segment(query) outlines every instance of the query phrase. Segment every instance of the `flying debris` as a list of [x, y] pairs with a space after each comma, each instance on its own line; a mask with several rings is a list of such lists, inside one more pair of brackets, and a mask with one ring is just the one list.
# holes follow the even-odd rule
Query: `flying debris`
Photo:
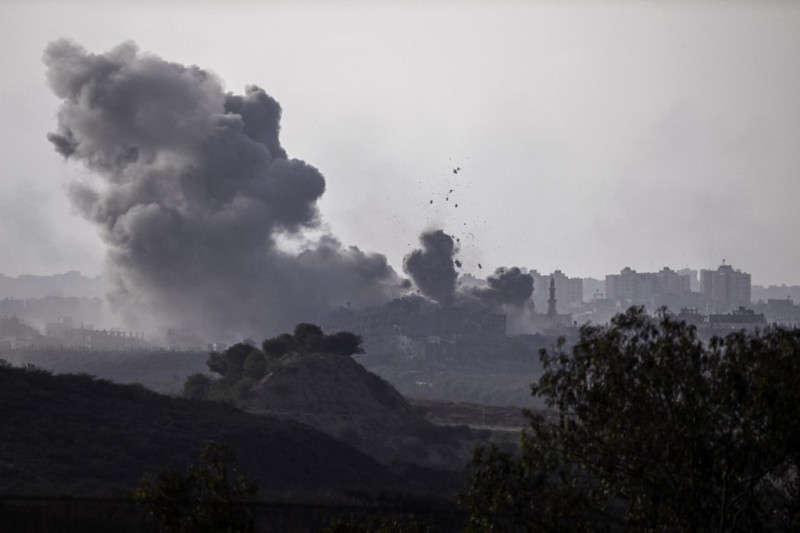
[[482, 269], [482, 266], [479, 262], [478, 265], [479, 269]]
[[461, 169], [460, 167], [457, 167], [453, 169], [453, 174], [457, 174]]
[[462, 266], [462, 263], [458, 260], [454, 260], [454, 264], [459, 268], [463, 267]]

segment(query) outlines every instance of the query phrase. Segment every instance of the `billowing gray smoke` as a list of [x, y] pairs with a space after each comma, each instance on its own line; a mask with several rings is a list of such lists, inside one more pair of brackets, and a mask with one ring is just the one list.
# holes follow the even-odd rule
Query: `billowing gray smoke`
[[523, 274], [518, 267], [505, 268], [501, 267], [496, 269], [495, 273], [487, 278], [488, 287], [474, 289], [470, 292], [486, 305], [493, 308], [507, 305], [521, 307], [528, 303], [533, 293], [533, 277], [529, 274]]
[[425, 231], [420, 236], [421, 249], [417, 249], [408, 254], [404, 259], [404, 270], [410, 277], [421, 293], [445, 306], [451, 305], [454, 301], [457, 275], [454, 262], [455, 245], [452, 237], [441, 230]]
[[248, 87], [244, 95], [225, 94], [217, 77], [195, 66], [188, 67], [139, 53], [134, 43], [125, 43], [105, 54], [91, 54], [72, 42], [61, 40], [48, 45], [44, 57], [50, 86], [63, 103], [58, 114], [58, 131], [47, 136], [61, 155], [82, 162], [104, 179], [102, 184], [71, 183], [70, 194], [78, 211], [97, 224], [108, 247], [107, 274], [114, 284], [113, 303], [140, 321], [145, 316], [162, 325], [191, 324], [210, 333], [271, 334], [291, 327], [300, 320], [315, 320], [332, 305], [372, 305], [392, 296], [399, 280], [384, 256], [344, 247], [332, 236], [326, 236], [297, 255], [283, 251], [275, 244], [283, 236], [302, 238], [305, 230], [320, 227], [317, 201], [325, 191], [325, 180], [318, 170], [302, 161], [288, 158], [279, 140], [280, 105], [257, 86]]
[[495, 273], [487, 278], [488, 287], [456, 289], [457, 276], [456, 267], [458, 261], [454, 258], [458, 250], [453, 237], [440, 230], [432, 230], [421, 233], [420, 240], [422, 248], [413, 251], [404, 258], [404, 269], [422, 294], [444, 306], [457, 305], [469, 305], [477, 301], [484, 306], [495, 311], [505, 310], [509, 307], [521, 308], [529, 303], [533, 292], [533, 277], [529, 274], [523, 274], [518, 267], [498, 268]]

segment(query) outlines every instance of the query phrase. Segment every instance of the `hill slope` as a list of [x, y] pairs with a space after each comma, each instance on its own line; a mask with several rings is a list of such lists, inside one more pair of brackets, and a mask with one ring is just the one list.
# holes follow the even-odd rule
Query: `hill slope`
[[428, 466], [463, 469], [476, 443], [467, 428], [456, 429], [436, 426], [427, 420], [389, 383], [368, 371], [351, 357], [318, 353], [308, 354], [294, 353], [283, 357], [278, 368], [265, 376], [252, 388], [248, 400], [248, 411], [277, 415], [307, 423], [356, 447], [383, 462], [410, 462]]
[[112, 487], [130, 488], [136, 485], [145, 472], [153, 473], [170, 464], [181, 467], [197, 459], [205, 442], [211, 440], [227, 444], [236, 454], [235, 468], [255, 479], [264, 492], [293, 490], [304, 491], [322, 491], [352, 489], [404, 489], [406, 484], [378, 463], [353, 448], [309, 427], [291, 421], [248, 414], [226, 405], [166, 397], [134, 385], [117, 385], [83, 375], [54, 376], [42, 371], [21, 369], [0, 363], [0, 410], [3, 414], [0, 435], [0, 493], [51, 490], [85, 493], [102, 491]]

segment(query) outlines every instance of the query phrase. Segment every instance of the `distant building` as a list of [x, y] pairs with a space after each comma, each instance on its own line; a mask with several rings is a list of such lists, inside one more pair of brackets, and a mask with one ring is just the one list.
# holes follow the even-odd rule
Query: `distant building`
[[603, 280], [592, 278], [582, 278], [583, 294], [583, 303], [589, 303], [596, 299], [601, 299], [605, 298], [605, 280]]
[[655, 306], [657, 301], [663, 300], [665, 296], [682, 296], [690, 293], [691, 280], [688, 275], [681, 274], [665, 267], [658, 273], [639, 273], [626, 266], [620, 273], [606, 276], [606, 298], [629, 305], [640, 305]]
[[543, 314], [534, 313], [532, 317], [532, 323], [534, 330], [540, 333], [556, 334], [560, 335], [573, 326], [572, 314], [566, 313], [561, 314], [557, 312], [557, 302], [556, 293], [557, 289], [556, 284], [555, 277], [551, 277], [547, 293], [549, 296], [547, 303], [547, 312]]
[[549, 275], [543, 275], [534, 270], [527, 272], [534, 278], [534, 292], [533, 297], [535, 308], [540, 310], [544, 310], [548, 308], [549, 289], [551, 280], [553, 280], [558, 294], [557, 311], [563, 313], [580, 306], [583, 302], [583, 279], [569, 277], [560, 270], [555, 271]]
[[57, 321], [46, 324], [45, 329], [46, 335], [35, 340], [32, 344], [42, 346], [55, 346], [79, 348], [119, 350], [145, 346], [144, 333], [125, 331], [115, 328], [101, 330], [83, 326], [75, 328], [72, 319], [68, 317], [60, 317]]
[[407, 297], [394, 300], [382, 306], [362, 309], [340, 308], [329, 313], [323, 328], [326, 332], [344, 330], [356, 332], [363, 337], [365, 351], [373, 357], [404, 355], [409, 358], [424, 359], [434, 358], [442, 360], [458, 356], [467, 359], [480, 357], [498, 353], [507, 335], [507, 323], [505, 315], [494, 313], [482, 308], [471, 306], [442, 308], [417, 297]]
[[684, 322], [691, 325], [698, 326], [703, 326], [706, 322], [706, 316], [700, 314], [696, 308], [682, 308], [676, 316], [677, 320]]
[[607, 275], [605, 289], [606, 298], [613, 300], [632, 304], [649, 302], [653, 292], [653, 282], [652, 275], [640, 274], [629, 267], [625, 267], [617, 274]]
[[789, 327], [800, 327], [800, 306], [794, 304], [791, 298], [787, 298], [781, 299], [769, 299], [765, 302], [761, 301], [754, 305], [755, 311], [764, 313], [767, 322], [773, 324], [777, 324]]
[[655, 294], [668, 295], [681, 295], [691, 292], [691, 281], [689, 275], [679, 273], [674, 271], [667, 267], [663, 267], [661, 271], [655, 274]]
[[677, 271], [678, 274], [690, 277], [689, 278], [690, 284], [690, 290], [693, 292], [700, 292], [699, 275], [698, 270], [689, 268], [684, 268]]
[[717, 270], [700, 270], [700, 291], [712, 307], [716, 307], [722, 310], [734, 309], [740, 306], [749, 306], [751, 302], [751, 274], [733, 269], [732, 265], [726, 265], [724, 262]]
[[722, 314], [711, 314], [707, 317], [710, 328], [718, 328], [736, 330], [744, 328], [752, 328], [766, 324], [765, 315], [743, 307], [739, 307], [738, 309], [730, 313]]

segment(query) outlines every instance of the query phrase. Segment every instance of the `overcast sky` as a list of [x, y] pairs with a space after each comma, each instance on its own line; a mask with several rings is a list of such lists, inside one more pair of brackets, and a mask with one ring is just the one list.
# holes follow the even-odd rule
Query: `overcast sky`
[[69, 181], [90, 179], [78, 164], [64, 161], [45, 138], [55, 127], [59, 102], [46, 83], [42, 54], [49, 41], [68, 36], [91, 52], [105, 52], [126, 40], [135, 41], [141, 50], [181, 64], [195, 64], [218, 75], [229, 90], [240, 94], [249, 83], [259, 85], [283, 105], [282, 142], [288, 153], [317, 167], [328, 181], [320, 206], [325, 223], [344, 243], [386, 254], [397, 271], [423, 229], [440, 228], [460, 239], [464, 269], [483, 276], [498, 266], [517, 266], [599, 278], [628, 266], [643, 272], [669, 267], [716, 268], [723, 260], [752, 274], [754, 284], [800, 283], [800, 3], [758, 2], [255, 2], [55, 2], [6, 0], [0, 6], [0, 148], [3, 160], [0, 239], [0, 272], [47, 274], [76, 269], [92, 276], [102, 271], [104, 247], [93, 226], [72, 212], [64, 188]]

